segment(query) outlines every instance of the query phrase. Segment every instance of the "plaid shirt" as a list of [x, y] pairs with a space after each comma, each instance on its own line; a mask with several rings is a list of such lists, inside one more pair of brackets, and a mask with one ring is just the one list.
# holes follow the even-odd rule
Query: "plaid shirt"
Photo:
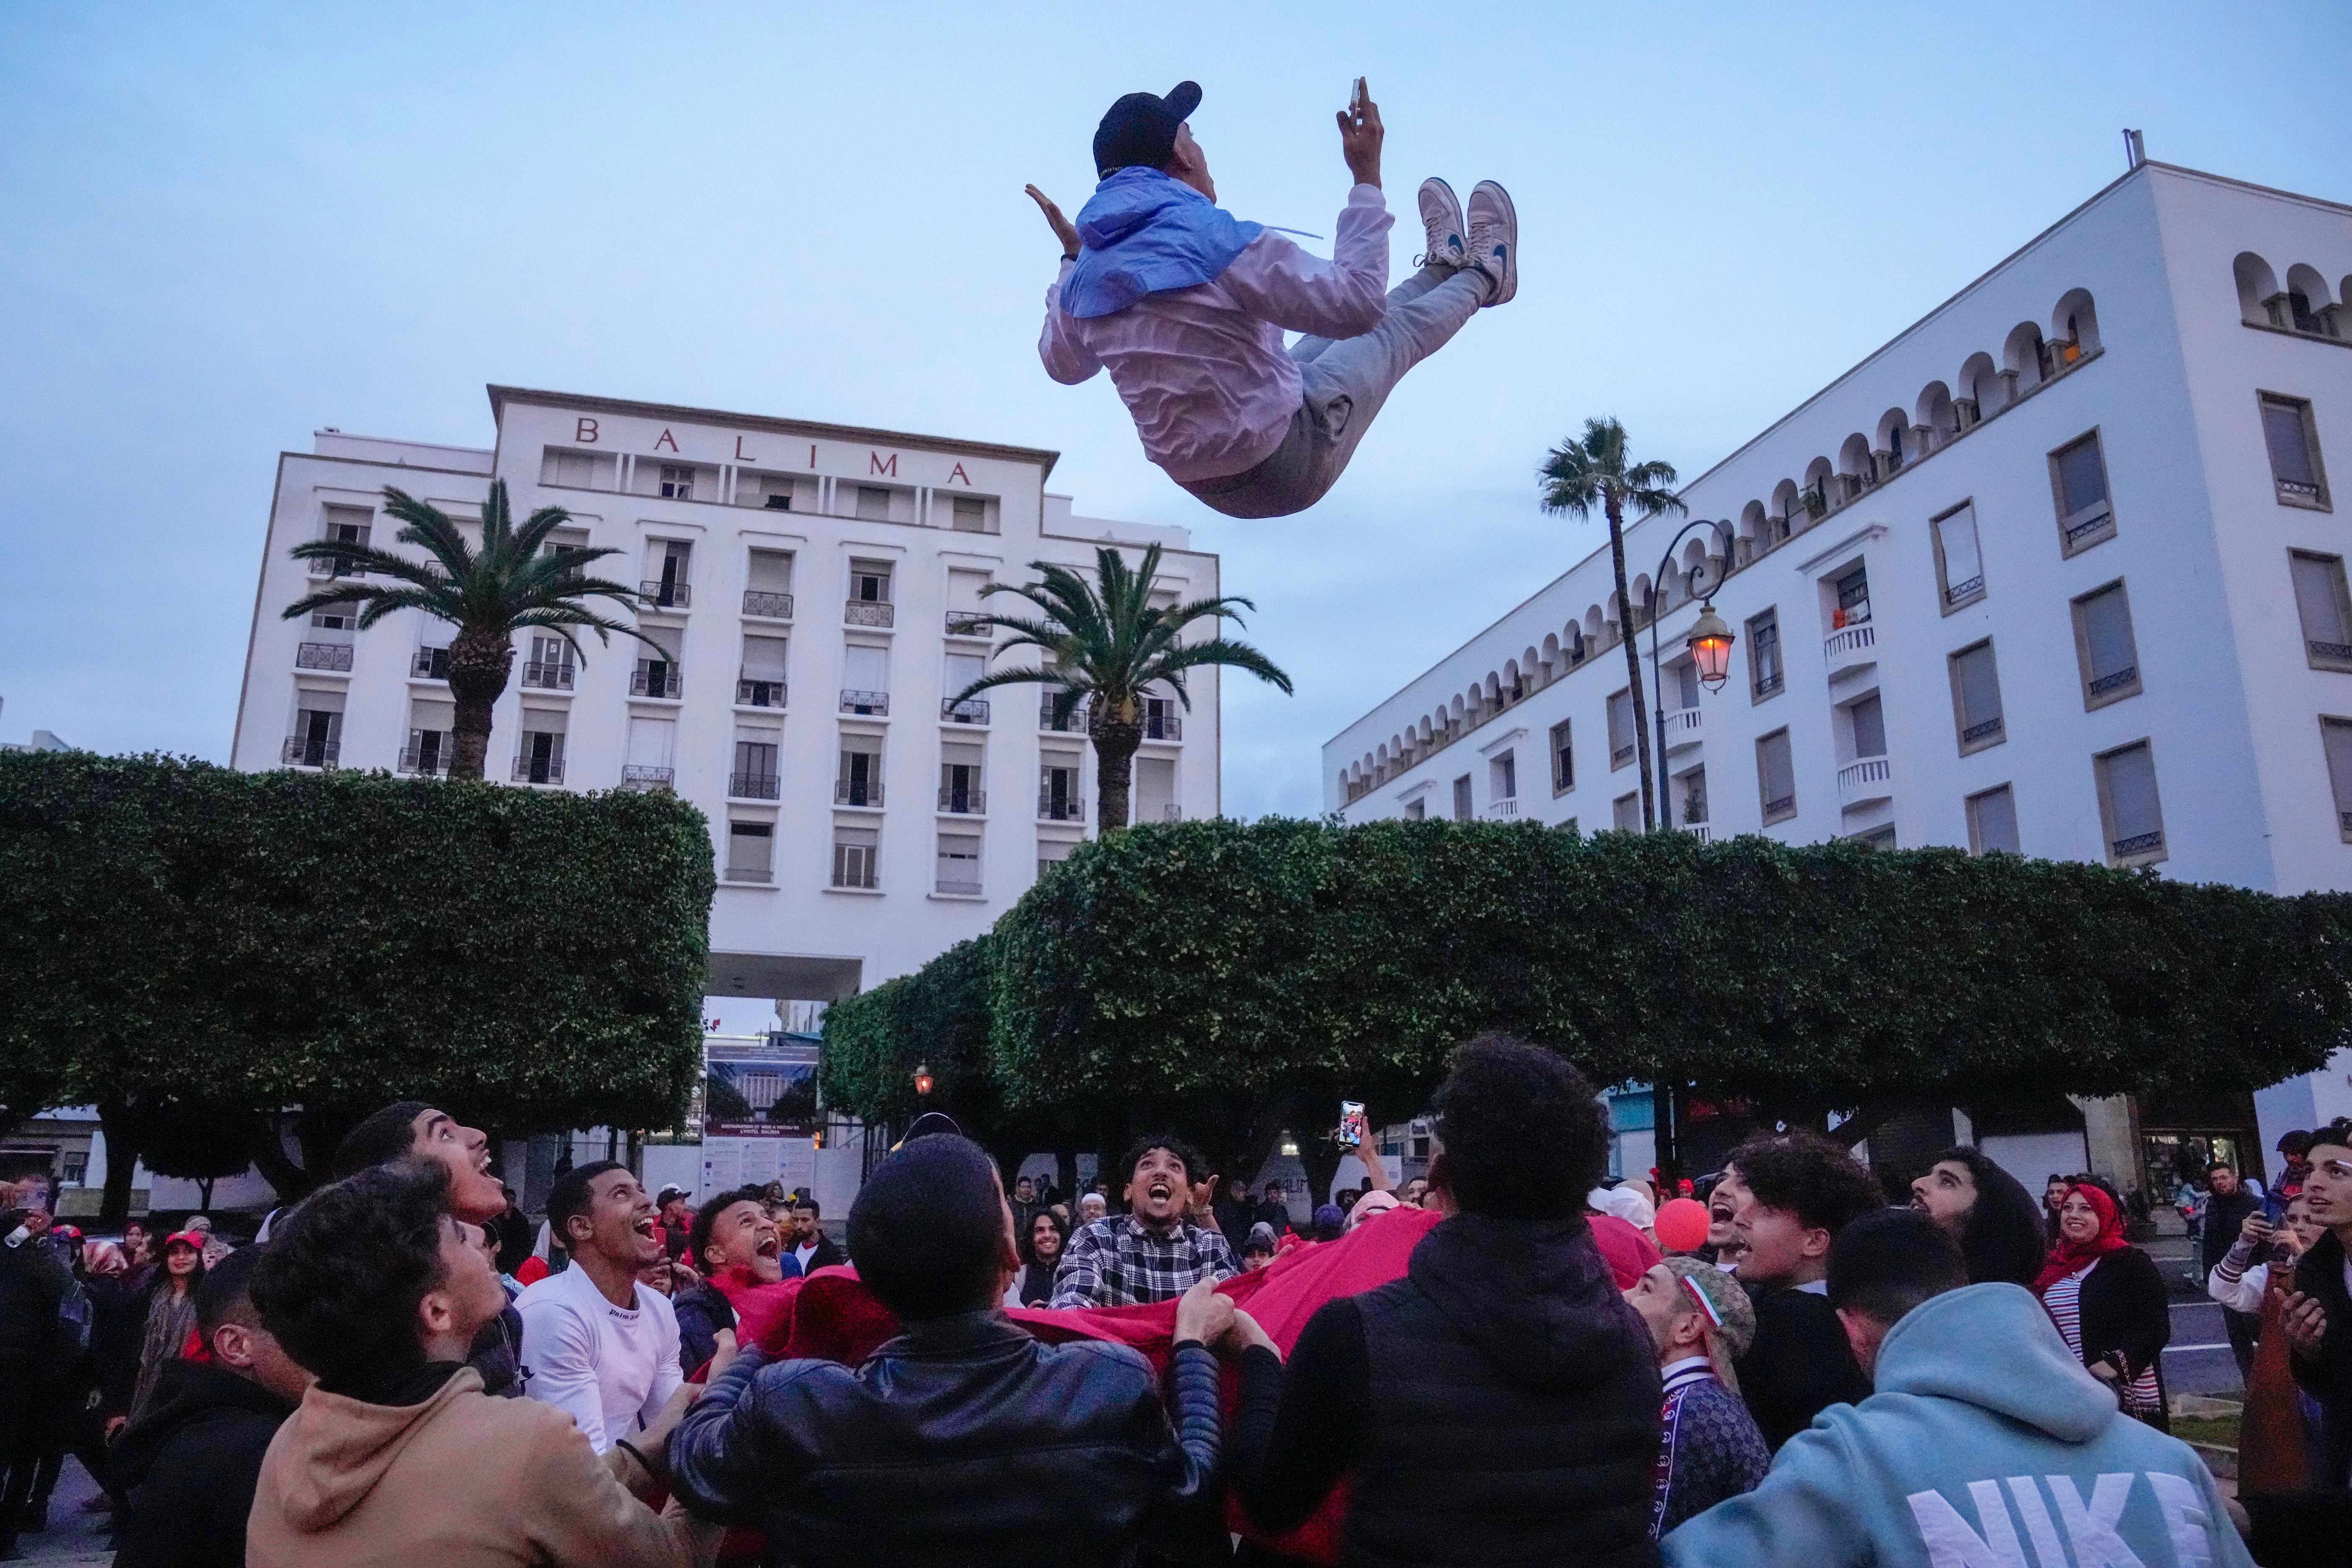
[[1055, 1309], [1125, 1306], [1153, 1303], [1177, 1297], [1202, 1279], [1224, 1279], [1240, 1272], [1228, 1241], [1217, 1229], [1181, 1221], [1165, 1236], [1156, 1235], [1129, 1215], [1096, 1220], [1081, 1227], [1071, 1239], [1057, 1270], [1050, 1306]]

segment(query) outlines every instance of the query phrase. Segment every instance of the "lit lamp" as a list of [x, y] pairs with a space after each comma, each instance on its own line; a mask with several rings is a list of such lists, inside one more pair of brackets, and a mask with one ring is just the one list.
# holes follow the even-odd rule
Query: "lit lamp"
[[1702, 684], [1710, 691], [1719, 690], [1727, 679], [1730, 652], [1735, 639], [1732, 630], [1715, 612], [1710, 599], [1705, 604], [1688, 637], [1687, 645]]
[[919, 1096], [927, 1096], [931, 1092], [934, 1086], [934, 1080], [927, 1065], [919, 1065], [913, 1079], [914, 1086]]

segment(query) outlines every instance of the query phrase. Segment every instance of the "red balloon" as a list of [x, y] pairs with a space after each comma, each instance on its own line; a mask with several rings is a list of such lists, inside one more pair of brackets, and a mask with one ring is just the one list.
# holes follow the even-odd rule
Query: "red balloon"
[[1670, 1253], [1693, 1253], [1705, 1244], [1709, 1226], [1707, 1207], [1692, 1198], [1678, 1197], [1671, 1200], [1656, 1210], [1653, 1228], [1662, 1249]]

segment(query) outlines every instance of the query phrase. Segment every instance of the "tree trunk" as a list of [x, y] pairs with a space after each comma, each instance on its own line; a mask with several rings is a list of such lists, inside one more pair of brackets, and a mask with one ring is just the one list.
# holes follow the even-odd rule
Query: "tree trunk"
[[1056, 1185], [1066, 1203], [1075, 1205], [1078, 1189], [1077, 1155], [1075, 1147], [1058, 1146], [1053, 1152], [1056, 1164]]
[[510, 637], [467, 630], [453, 639], [449, 659], [449, 684], [455, 705], [453, 754], [448, 772], [451, 778], [484, 779], [492, 726], [492, 709], [509, 682], [514, 653]]
[[1328, 1138], [1299, 1135], [1298, 1142], [1301, 1162], [1307, 1178], [1310, 1211], [1330, 1202], [1332, 1187], [1342, 1157], [1339, 1148]]
[[107, 1172], [98, 1225], [102, 1228], [120, 1229], [129, 1217], [133, 1178], [140, 1150], [128, 1131], [128, 1107], [121, 1100], [102, 1100], [98, 1107], [101, 1130], [107, 1142]]
[[201, 1211], [208, 1213], [212, 1206], [213, 1193], [216, 1178], [197, 1178], [196, 1183], [199, 1188]]
[[259, 1130], [250, 1142], [249, 1152], [256, 1166], [273, 1186], [281, 1203], [292, 1203], [308, 1193], [314, 1184], [303, 1168], [295, 1164], [286, 1152], [280, 1116], [273, 1115], [259, 1119]]
[[1089, 705], [1088, 730], [1096, 749], [1097, 768], [1097, 826], [1099, 834], [1129, 826], [1132, 760], [1140, 743], [1143, 729], [1140, 702], [1130, 695], [1122, 705], [1110, 702], [1098, 692]]
[[1638, 636], [1626, 572], [1621, 504], [1615, 493], [1609, 494], [1605, 501], [1616, 587], [1620, 607], [1620, 625], [1629, 677], [1632, 723], [1635, 738], [1644, 832], [1652, 831], [1657, 825], [1651, 776], [1652, 762], [1643, 690], [1637, 647]]

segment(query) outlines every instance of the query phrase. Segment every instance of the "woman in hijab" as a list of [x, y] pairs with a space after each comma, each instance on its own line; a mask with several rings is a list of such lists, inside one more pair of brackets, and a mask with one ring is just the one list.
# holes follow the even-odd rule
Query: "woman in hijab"
[[2126, 1242], [2120, 1206], [2113, 1194], [2086, 1177], [2076, 1181], [2058, 1207], [2059, 1236], [2032, 1285], [2068, 1344], [2094, 1376], [2116, 1391], [2123, 1412], [2161, 1430], [2168, 1430], [2159, 1355], [2171, 1335], [2167, 1291], [2158, 1268], [2146, 1253]]
[[1024, 1261], [1006, 1292], [1005, 1306], [1043, 1306], [1051, 1300], [1055, 1276], [1067, 1240], [1068, 1224], [1053, 1209], [1041, 1209], [1033, 1215], [1022, 1244]]
[[2042, 1219], [2042, 1206], [2020, 1182], [1973, 1147], [1955, 1147], [1938, 1154], [1929, 1171], [1912, 1184], [1912, 1206], [1927, 1215], [1959, 1243], [1971, 1283], [2005, 1282], [2032, 1287], [2040, 1275], [2050, 1244]]

